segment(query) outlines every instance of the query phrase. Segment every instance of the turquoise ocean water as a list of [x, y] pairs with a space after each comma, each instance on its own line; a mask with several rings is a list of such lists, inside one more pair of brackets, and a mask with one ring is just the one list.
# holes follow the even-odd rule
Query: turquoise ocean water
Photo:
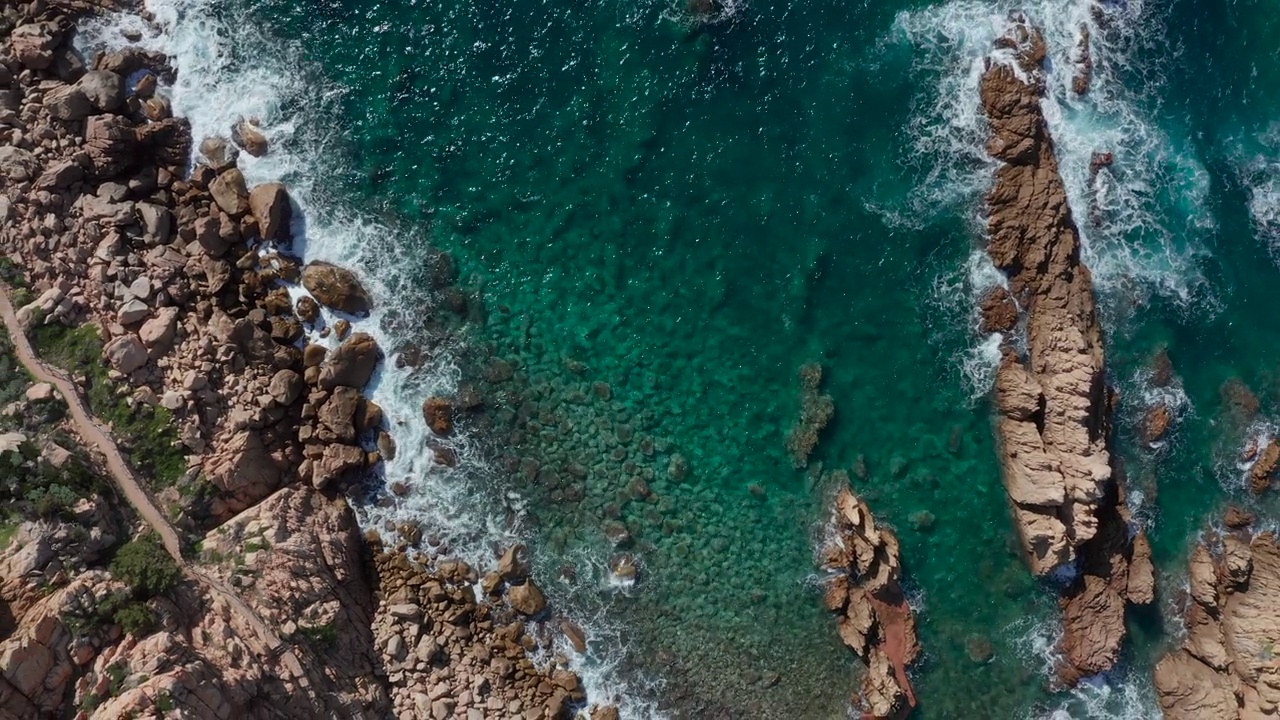
[[[407, 499], [375, 494], [362, 502], [369, 526], [417, 520], [431, 539], [475, 560], [517, 537], [531, 543], [542, 580], [561, 611], [587, 628], [592, 650], [578, 662], [598, 695], [618, 694], [635, 717], [844, 718], [858, 665], [821, 609], [813, 555], [830, 492], [846, 478], [898, 532], [926, 655], [914, 675], [922, 718], [1156, 717], [1148, 678], [1153, 659], [1179, 632], [1169, 612], [1182, 584], [1182, 561], [1195, 533], [1229, 501], [1248, 503], [1233, 459], [1249, 437], [1280, 421], [1280, 320], [1274, 310], [1280, 271], [1280, 23], [1266, 2], [933, 2], [738, 1], [707, 25], [663, 0], [341, 1], [150, 2], [163, 27], [145, 40], [176, 55], [181, 73], [173, 101], [202, 134], [224, 131], [238, 116], [259, 116], [276, 146], [269, 157], [244, 162], [250, 179], [284, 178], [306, 211], [304, 252], [361, 266], [385, 308], [370, 323], [388, 349], [429, 348], [420, 369], [388, 367], [374, 393], [390, 414], [402, 451], [387, 476], [412, 486]], [[1120, 669], [1072, 693], [1049, 687], [1056, 620], [1053, 587], [1034, 581], [1019, 560], [994, 457], [986, 396], [993, 344], [975, 333], [972, 300], [994, 276], [982, 261], [980, 200], [987, 176], [976, 76], [1009, 11], [1020, 8], [1046, 27], [1051, 48], [1049, 116], [1105, 313], [1110, 369], [1122, 401], [1117, 446], [1163, 575], [1159, 607], [1131, 618], [1136, 640]], [[458, 468], [432, 467], [418, 406], [427, 393], [473, 389], [483, 404], [460, 420]], [[836, 411], [805, 470], [793, 468], [785, 440], [801, 409], [799, 366], [817, 361]], [[1162, 392], [1178, 416], [1171, 439], [1156, 452], [1139, 446], [1134, 428], [1147, 403]], [[1080, 100], [1066, 91], [1078, 23], [1091, 24], [1097, 75], [1093, 93]], [[1255, 419], [1229, 415], [1220, 387], [1233, 377], [1253, 389], [1262, 409]], [[432, 289], [432, 247], [451, 253], [463, 298]], [[1180, 380], [1171, 391], [1151, 388], [1144, 367], [1165, 346]], [[623, 550], [641, 567], [634, 587], [608, 582], [607, 562]], [[121, 44], [115, 19], [85, 33], [92, 44]], [[1113, 151], [1117, 162], [1091, 183], [1089, 157]]]

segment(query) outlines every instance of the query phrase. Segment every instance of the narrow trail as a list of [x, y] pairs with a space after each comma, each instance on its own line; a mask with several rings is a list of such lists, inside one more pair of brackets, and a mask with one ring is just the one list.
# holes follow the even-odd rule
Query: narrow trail
[[7, 284], [0, 282], [0, 315], [11, 339], [16, 356], [29, 373], [39, 381], [53, 385], [65, 400], [78, 433], [101, 453], [113, 482], [135, 510], [161, 539], [164, 546], [184, 575], [205, 587], [211, 594], [219, 597], [251, 628], [256, 637], [256, 652], [282, 663], [294, 681], [308, 691], [314, 686], [308, 667], [303, 665], [293, 648], [287, 644], [225, 583], [187, 561], [182, 554], [179, 534], [136, 477], [107, 428], [93, 416], [74, 382], [62, 371], [45, 363], [39, 359], [19, 322], [11, 300], [11, 290]]

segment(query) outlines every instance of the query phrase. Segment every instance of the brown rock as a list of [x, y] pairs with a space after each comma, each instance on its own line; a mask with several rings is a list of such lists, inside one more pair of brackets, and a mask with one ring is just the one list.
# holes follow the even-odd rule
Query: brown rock
[[1215, 671], [1186, 652], [1176, 652], [1167, 656], [1156, 665], [1154, 676], [1154, 684], [1164, 718], [1168, 720], [1238, 720], [1237, 699], [1229, 683], [1225, 682]]
[[1005, 288], [997, 286], [988, 290], [979, 302], [980, 332], [984, 334], [997, 333], [1008, 333], [1016, 327], [1018, 320], [1018, 308], [1012, 296]]
[[1168, 654], [1156, 667], [1154, 685], [1164, 716], [1176, 720], [1269, 717], [1280, 703], [1280, 684], [1273, 652], [1274, 639], [1280, 635], [1280, 546], [1273, 535], [1266, 533], [1247, 540], [1244, 534], [1223, 537], [1223, 558], [1216, 568], [1204, 544], [1197, 545], [1191, 559], [1190, 582], [1194, 603], [1187, 609], [1187, 638], [1183, 647]]
[[581, 654], [585, 654], [587, 648], [585, 632], [579, 626], [571, 621], [567, 620], [561, 620], [560, 625], [561, 631], [577, 653]]
[[273, 400], [282, 406], [291, 406], [301, 394], [305, 386], [303, 379], [296, 371], [288, 369], [282, 369], [273, 376], [269, 385], [269, 393]]
[[236, 500], [239, 507], [246, 507], [267, 495], [279, 485], [281, 472], [257, 432], [246, 430], [235, 434], [218, 448], [205, 462], [204, 467], [209, 481]]
[[249, 195], [243, 175], [237, 168], [231, 168], [218, 175], [210, 185], [209, 190], [215, 202], [219, 208], [233, 218], [240, 218], [249, 212]]
[[508, 581], [517, 581], [528, 576], [530, 571], [527, 548], [521, 544], [515, 544], [506, 550], [499, 560], [497, 571], [500, 577]]
[[257, 222], [261, 238], [270, 241], [287, 240], [291, 210], [289, 197], [284, 185], [276, 181], [256, 186], [249, 194], [248, 201], [250, 211]]
[[1163, 404], [1158, 404], [1148, 410], [1143, 419], [1141, 432], [1143, 441], [1149, 445], [1153, 445], [1163, 439], [1167, 432], [1171, 421], [1171, 415], [1167, 406]]
[[331, 353], [327, 359], [320, 365], [319, 386], [324, 389], [332, 389], [338, 387], [362, 388], [368, 383], [374, 372], [381, 357], [381, 351], [373, 337], [363, 333], [357, 333]]
[[424, 417], [429, 427], [436, 435], [444, 436], [452, 433], [454, 407], [451, 400], [437, 396], [431, 396], [424, 401], [423, 410]]
[[837, 634], [868, 665], [861, 688], [861, 703], [875, 717], [899, 717], [915, 705], [913, 690], [907, 675], [907, 668], [919, 654], [913, 615], [900, 586], [900, 568], [897, 539], [890, 530], [877, 526], [867, 506], [846, 487], [841, 487], [832, 509], [834, 536], [821, 550], [823, 570], [835, 574], [824, 593], [824, 604], [837, 614]]
[[321, 305], [343, 312], [359, 316], [367, 315], [372, 307], [372, 300], [363, 286], [352, 272], [329, 263], [316, 261], [309, 264], [302, 270], [302, 284], [315, 298]]
[[1261, 493], [1269, 488], [1276, 470], [1277, 464], [1280, 460], [1280, 441], [1273, 439], [1267, 443], [1250, 469], [1249, 474], [1249, 487], [1255, 494]]
[[231, 133], [233, 141], [251, 155], [255, 157], [261, 157], [268, 153], [269, 145], [268, 140], [259, 128], [257, 122], [251, 120], [242, 120], [233, 127]]
[[1254, 515], [1235, 506], [1229, 506], [1224, 513], [1224, 523], [1228, 528], [1239, 529], [1246, 528], [1252, 525], [1256, 519]]
[[12, 30], [9, 38], [12, 54], [20, 63], [33, 70], [45, 70], [53, 63], [55, 50], [61, 41], [62, 33], [53, 22], [42, 22], [18, 26]]
[[103, 70], [95, 70], [86, 73], [76, 82], [76, 86], [87, 98], [94, 109], [100, 112], [113, 112], [120, 108], [124, 101], [123, 79], [115, 73]]
[[312, 479], [312, 485], [317, 489], [323, 489], [332, 483], [345, 479], [351, 473], [362, 468], [365, 462], [365, 453], [360, 447], [338, 444], [330, 444], [325, 447], [323, 455], [315, 464]]
[[220, 173], [236, 166], [239, 150], [222, 138], [217, 136], [205, 138], [200, 145], [200, 152], [214, 171]]
[[319, 306], [314, 299], [309, 296], [303, 296], [297, 300], [295, 312], [297, 316], [301, 321], [309, 324], [314, 323], [318, 318], [320, 313]]
[[527, 616], [534, 616], [539, 614], [546, 608], [546, 601], [544, 596], [533, 580], [529, 579], [523, 584], [509, 587], [507, 593], [508, 600], [513, 609]]
[[1061, 644], [1067, 664], [1061, 671], [1067, 684], [1072, 685], [1081, 677], [1095, 674], [1111, 668], [1118, 658], [1125, 635], [1124, 620], [1125, 601], [1103, 578], [1085, 574], [1083, 581], [1063, 599], [1063, 622], [1064, 636]]
[[104, 355], [109, 364], [117, 371], [126, 374], [132, 373], [145, 365], [149, 357], [147, 350], [137, 335], [127, 334], [115, 338], [104, 347]]
[[355, 412], [360, 398], [359, 391], [349, 387], [336, 387], [330, 397], [318, 410], [318, 418], [324, 427], [328, 428], [337, 437], [338, 441], [347, 444], [355, 444], [357, 437], [354, 422]]

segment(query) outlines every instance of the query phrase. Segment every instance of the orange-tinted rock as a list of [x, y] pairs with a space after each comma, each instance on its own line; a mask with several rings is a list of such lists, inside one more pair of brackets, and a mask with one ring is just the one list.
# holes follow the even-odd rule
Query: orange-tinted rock
[[868, 665], [860, 691], [860, 702], [867, 710], [865, 717], [883, 718], [900, 717], [916, 704], [906, 670], [920, 652], [913, 614], [902, 593], [900, 582], [901, 571], [896, 537], [889, 529], [877, 526], [866, 504], [845, 487], [837, 495], [832, 512], [833, 535], [821, 552], [824, 570], [834, 573], [823, 593], [826, 608], [837, 613], [838, 637]]
[[1280, 441], [1273, 439], [1261, 451], [1249, 471], [1249, 486], [1253, 493], [1261, 493], [1269, 488], [1276, 470], [1277, 463], [1280, 462]]
[[1149, 445], [1157, 443], [1165, 437], [1172, 420], [1171, 414], [1167, 406], [1163, 404], [1158, 404], [1147, 411], [1142, 422], [1141, 431], [1143, 441]]
[[988, 290], [979, 301], [980, 327], [980, 332], [986, 334], [999, 332], [1004, 333], [1010, 332], [1016, 327], [1018, 319], [1018, 308], [1013, 298], [1005, 288], [997, 286]]
[[437, 435], [449, 435], [453, 429], [454, 404], [449, 399], [438, 396], [431, 396], [424, 401], [423, 410], [424, 417], [430, 429]]

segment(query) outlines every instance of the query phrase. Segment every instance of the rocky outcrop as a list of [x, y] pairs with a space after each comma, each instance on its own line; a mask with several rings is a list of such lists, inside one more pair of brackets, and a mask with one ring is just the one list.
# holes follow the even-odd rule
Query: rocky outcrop
[[1182, 646], [1165, 656], [1155, 667], [1154, 685], [1164, 717], [1173, 720], [1227, 720], [1273, 717], [1280, 712], [1280, 663], [1277, 659], [1275, 645], [1280, 635], [1280, 541], [1271, 533], [1255, 534], [1239, 526], [1223, 534], [1207, 533], [1195, 547], [1189, 565], [1189, 591], [1184, 601], [1187, 633]]
[[916, 636], [914, 615], [903, 594], [897, 539], [893, 532], [876, 524], [867, 505], [843, 486], [834, 500], [830, 537], [820, 550], [822, 568], [832, 574], [826, 581], [824, 600], [826, 608], [837, 615], [837, 630], [843, 642], [857, 653], [867, 667], [855, 704], [866, 718], [903, 718], [916, 703], [906, 669], [919, 656], [920, 648]]
[[1063, 595], [1064, 626], [1062, 679], [1068, 683], [1111, 666], [1117, 658], [1124, 635], [1123, 613], [1126, 602], [1150, 602], [1151, 588], [1149, 551], [1140, 530], [1133, 532], [1109, 449], [1113, 399], [1106, 382], [1102, 341], [1090, 274], [1080, 259], [1080, 242], [1040, 103], [1045, 83], [1042, 66], [1046, 53], [1042, 35], [1022, 18], [1014, 17], [1009, 34], [997, 41], [1003, 59], [990, 59], [980, 81], [980, 95], [990, 132], [986, 151], [999, 162], [986, 201], [988, 213], [988, 254], [1005, 275], [1026, 327], [1026, 355], [1006, 342], [995, 382], [996, 427], [1002, 475], [1027, 563], [1037, 576], [1076, 562], [1082, 573]]
[[302, 285], [322, 306], [359, 316], [368, 314], [372, 306], [372, 299], [358, 279], [351, 271], [329, 263], [317, 261], [308, 264], [302, 271]]
[[[507, 717], [565, 718], [586, 697], [578, 676], [563, 666], [563, 657], [547, 666], [534, 661], [530, 651], [540, 646], [525, 626], [526, 613], [504, 613], [492, 602], [477, 602], [473, 587], [479, 580], [477, 573], [463, 562], [448, 561], [426, 566], [398, 552], [376, 554], [375, 559], [379, 582], [379, 603], [373, 626], [377, 644], [384, 649], [385, 669], [390, 679], [393, 708], [398, 718]], [[530, 586], [528, 581], [507, 590]]]

